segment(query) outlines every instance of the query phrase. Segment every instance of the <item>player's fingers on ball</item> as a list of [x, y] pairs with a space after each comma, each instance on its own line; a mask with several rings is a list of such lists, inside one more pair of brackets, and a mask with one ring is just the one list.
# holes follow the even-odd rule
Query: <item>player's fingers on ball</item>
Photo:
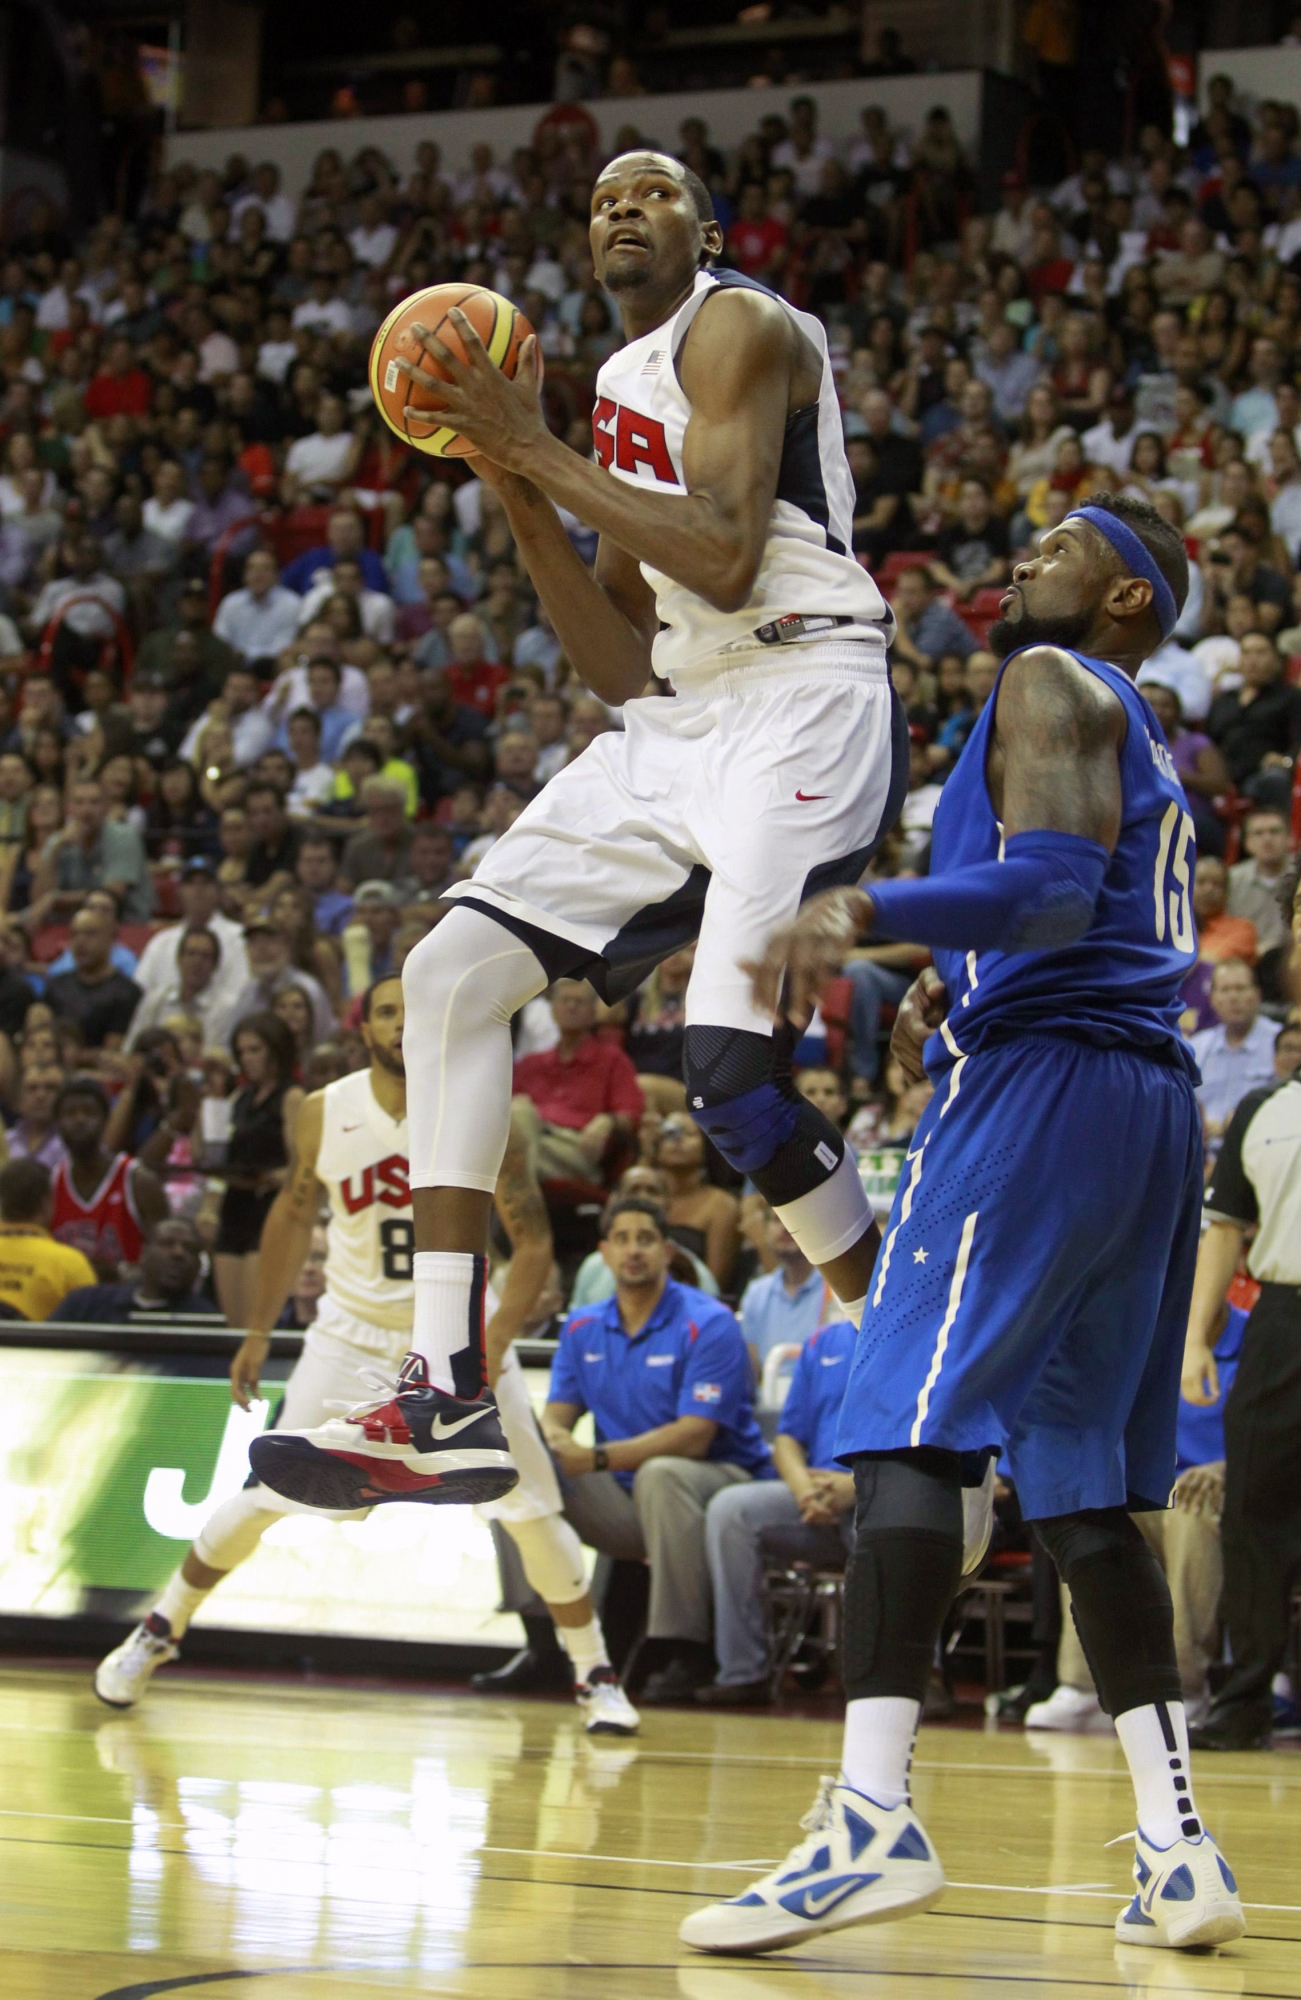
[[400, 357], [395, 364], [399, 371], [405, 374], [413, 384], [428, 391], [434, 391], [446, 386], [441, 379], [419, 368], [415, 363]]
[[435, 405], [404, 405], [402, 413], [408, 429], [415, 423], [428, 421], [433, 417], [445, 418], [448, 412], [448, 405], [442, 402]]
[[[434, 333], [422, 323], [413, 321], [409, 328], [410, 335], [427, 351], [436, 355], [441, 360], [448, 359], [447, 351]], [[401, 360], [398, 365], [404, 367], [411, 367], [410, 363]]]
[[476, 358], [481, 355], [486, 357], [486, 350], [478, 332], [467, 316], [457, 306], [450, 309], [449, 317], [456, 325], [468, 356]]
[[426, 352], [431, 355], [454, 376], [464, 376], [467, 372], [466, 363], [462, 356], [447, 347], [435, 334], [427, 334], [422, 344]]

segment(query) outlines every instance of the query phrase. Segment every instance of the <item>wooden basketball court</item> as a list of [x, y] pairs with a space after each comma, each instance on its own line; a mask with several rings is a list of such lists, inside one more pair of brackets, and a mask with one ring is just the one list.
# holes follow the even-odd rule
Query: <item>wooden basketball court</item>
[[843, 1933], [801, 1952], [754, 1961], [706, 1960], [677, 1946], [676, 1924], [697, 1901], [732, 1892], [790, 1845], [822, 1772], [835, 1769], [839, 1730], [834, 1721], [651, 1712], [636, 1743], [590, 1742], [567, 1703], [498, 1704], [461, 1695], [176, 1675], [161, 1680], [137, 1714], [115, 1716], [95, 1701], [84, 1672], [0, 1669], [0, 1994], [6, 2000], [127, 2000], [185, 1990], [292, 2000], [407, 1992], [469, 2000], [847, 2000], [859, 1997], [1088, 1996], [1301, 1996], [1301, 1754], [1198, 1758], [1197, 1797], [1239, 1876], [1252, 1933], [1242, 1945], [1211, 1955], [1175, 1955], [1116, 1945], [1110, 1926], [1126, 1893], [1131, 1845], [1106, 1846], [1132, 1826], [1131, 1795], [1114, 1739], [1028, 1739], [1018, 1731], [951, 1726], [923, 1730], [914, 1771], [917, 1804], [943, 1855], [952, 1886], [937, 1909], [907, 1922]]

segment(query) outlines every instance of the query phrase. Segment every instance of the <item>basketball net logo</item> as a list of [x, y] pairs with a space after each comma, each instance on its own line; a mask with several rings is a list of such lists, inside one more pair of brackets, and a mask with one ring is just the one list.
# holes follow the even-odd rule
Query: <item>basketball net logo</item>
[[662, 485], [682, 486], [673, 464], [663, 424], [654, 419], [622, 406], [603, 396], [598, 399], [592, 417], [594, 445], [597, 459], [602, 467], [636, 475], [639, 466], [645, 465]]

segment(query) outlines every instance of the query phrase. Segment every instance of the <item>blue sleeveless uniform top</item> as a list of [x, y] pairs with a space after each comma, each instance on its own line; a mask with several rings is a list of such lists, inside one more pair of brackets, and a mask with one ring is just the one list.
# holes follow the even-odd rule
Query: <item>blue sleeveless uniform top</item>
[[[1110, 689], [1125, 709], [1127, 731], [1120, 753], [1123, 822], [1088, 931], [1068, 947], [1029, 953], [934, 951], [934, 960], [951, 997], [946, 1027], [926, 1047], [927, 1068], [942, 1069], [958, 1057], [1023, 1032], [1057, 1032], [1104, 1047], [1124, 1047], [1181, 1063], [1196, 1077], [1192, 1053], [1179, 1031], [1181, 983], [1198, 955], [1192, 908], [1192, 873], [1196, 856], [1193, 822], [1161, 727], [1127, 674], [1105, 662], [1075, 652], [1071, 655]], [[1003, 832], [989, 798], [986, 769], [998, 688], [984, 707], [942, 792], [933, 825], [930, 873], [935, 876], [1001, 857]]]

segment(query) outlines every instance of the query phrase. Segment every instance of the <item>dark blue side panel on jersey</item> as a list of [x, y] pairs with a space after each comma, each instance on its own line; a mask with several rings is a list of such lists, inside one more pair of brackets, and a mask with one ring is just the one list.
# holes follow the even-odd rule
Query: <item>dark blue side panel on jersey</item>
[[[841, 540], [829, 532], [830, 509], [822, 469], [819, 441], [819, 407], [816, 403], [792, 414], [787, 421], [775, 498], [795, 506], [824, 530], [827, 547], [842, 556], [850, 553]], [[710, 272], [720, 288], [749, 289], [786, 306], [787, 302], [768, 287], [738, 271], [719, 268]]]
[[819, 444], [819, 406], [811, 405], [792, 414], [787, 421], [775, 497], [798, 508], [823, 529], [828, 548], [844, 557], [848, 552], [843, 543], [829, 532], [829, 505], [823, 476]]
[[789, 305], [779, 294], [769, 287], [741, 272], [730, 268], [709, 267], [709, 275], [714, 278], [720, 287], [740, 288], [755, 291], [784, 305]]

